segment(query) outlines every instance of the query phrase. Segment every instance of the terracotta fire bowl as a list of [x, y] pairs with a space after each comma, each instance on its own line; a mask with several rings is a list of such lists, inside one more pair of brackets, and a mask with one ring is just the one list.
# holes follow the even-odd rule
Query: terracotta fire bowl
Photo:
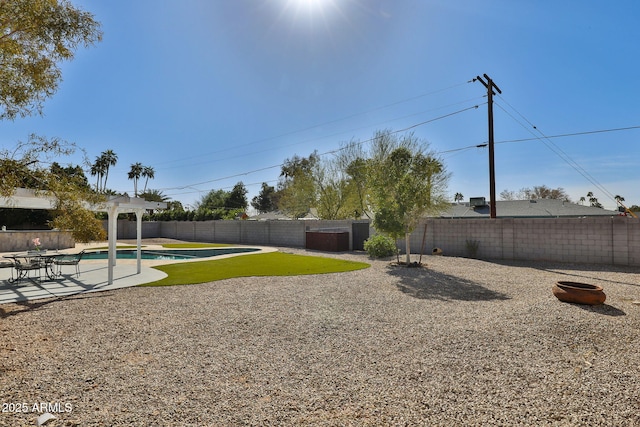
[[552, 288], [552, 292], [560, 301], [572, 303], [592, 305], [596, 305], [604, 303], [606, 297], [602, 287], [595, 285], [587, 284], [578, 282], [564, 281], [558, 281]]

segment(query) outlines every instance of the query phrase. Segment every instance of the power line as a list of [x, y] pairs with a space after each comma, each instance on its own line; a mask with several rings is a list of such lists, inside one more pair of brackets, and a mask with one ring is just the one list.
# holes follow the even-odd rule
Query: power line
[[[263, 171], [281, 167], [284, 163], [279, 164], [252, 170], [237, 174], [192, 184], [176, 187], [171, 187], [160, 189], [160, 191], [182, 190], [190, 188], [194, 191], [179, 193], [177, 194], [187, 194], [200, 193], [207, 190], [199, 190], [193, 187], [236, 177], [244, 176]], [[628, 126], [626, 127], [604, 129], [545, 136], [546, 139], [574, 136], [640, 129], [640, 126]], [[502, 110], [534, 136], [530, 138], [496, 141], [496, 144], [499, 144], [540, 140], [544, 143], [540, 136], [537, 136], [520, 121], [502, 106], [497, 103], [498, 107]], [[397, 133], [404, 132], [413, 128], [457, 114], [472, 109], [477, 109], [480, 105], [476, 105], [412, 125], [391, 133]], [[445, 150], [436, 152], [436, 154], [444, 154], [469, 150], [474, 149], [487, 147], [487, 141], [483, 143]], [[334, 154], [344, 149], [344, 147], [318, 154], [323, 155]], [[587, 177], [582, 172], [577, 171], [588, 180], [598, 187], [602, 191], [601, 186]], [[357, 143], [361, 144], [370, 143], [374, 138], [368, 139]], [[561, 154], [556, 152], [556, 154], [566, 162], [570, 164], [569, 160], [563, 158]], [[550, 146], [549, 149], [555, 152]], [[276, 180], [268, 182], [278, 182]], [[523, 117], [523, 120], [529, 121]]]
[[[546, 138], [557, 138], [586, 135], [613, 132], [631, 130], [640, 129], [640, 125], [636, 126], [630, 126], [626, 127], [605, 129], [580, 132], [568, 133], [563, 134], [551, 135], [546, 136]], [[496, 141], [496, 144], [512, 143], [521, 142], [536, 140], [541, 138], [537, 136], [535, 137], [500, 141]]]
[[[502, 97], [500, 95], [500, 99], [505, 101], [504, 102], [542, 136], [535, 138], [533, 138], [541, 141], [548, 148], [586, 179], [613, 201], [617, 203], [617, 201], [613, 195], [587, 171], [578, 163], [574, 160], [564, 151], [559, 147], [548, 137]], [[535, 133], [526, 127], [503, 107], [498, 104], [495, 104], [533, 135], [536, 136]]]
[[360, 112], [336, 119], [291, 131], [278, 135], [243, 144], [234, 144], [233, 147], [183, 158], [170, 160], [165, 162], [156, 163], [156, 165], [160, 165], [164, 163], [168, 163], [202, 157], [202, 156], [215, 154], [265, 142], [270, 141], [299, 133], [304, 132], [324, 126], [336, 123], [381, 110], [429, 96], [448, 91], [465, 85], [471, 82], [471, 81], [456, 84], [443, 88], [434, 90], [426, 93], [390, 103], [385, 105], [376, 107]]
[[[157, 191], [179, 190], [229, 179], [244, 176], [263, 171], [282, 167], [284, 163], [265, 167], [244, 172], [219, 178], [186, 185], [177, 187], [162, 188]], [[479, 104], [466, 108], [431, 119], [417, 123], [413, 125], [389, 133], [396, 134], [401, 132], [405, 132], [414, 128], [465, 112], [470, 110], [479, 108]], [[336, 153], [345, 149], [347, 147], [341, 147], [341, 148], [318, 154], [321, 156]], [[373, 141], [375, 137], [359, 142], [359, 144], [364, 144]]]
[[[243, 157], [271, 151], [276, 148], [282, 148], [295, 146], [338, 136], [364, 129], [370, 128], [373, 126], [378, 126], [382, 124], [404, 119], [449, 107], [458, 105], [484, 98], [485, 97], [478, 97], [469, 99], [429, 110], [398, 117], [374, 124], [351, 129], [319, 137], [308, 139], [293, 143], [266, 148], [262, 150], [247, 152], [229, 157], [215, 159], [216, 162], [239, 158]], [[189, 163], [189, 167], [210, 163], [213, 161], [206, 160], [205, 161], [194, 163]], [[163, 168], [164, 169], [184, 167], [180, 165], [181, 166], [175, 166]]]

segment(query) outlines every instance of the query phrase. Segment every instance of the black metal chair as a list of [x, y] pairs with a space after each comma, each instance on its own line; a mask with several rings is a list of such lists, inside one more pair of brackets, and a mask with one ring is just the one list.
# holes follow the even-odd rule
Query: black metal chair
[[75, 266], [76, 272], [76, 277], [80, 276], [79, 264], [86, 250], [84, 250], [76, 254], [62, 255], [54, 258], [53, 262], [58, 268], [57, 274], [58, 276], [62, 275], [62, 266]]
[[19, 281], [23, 279], [29, 279], [29, 273], [32, 271], [37, 271], [37, 278], [39, 282], [41, 280], [40, 271], [42, 265], [39, 260], [32, 260], [26, 259], [22, 262], [17, 256], [14, 260], [15, 264], [15, 268], [17, 275], [15, 281]]

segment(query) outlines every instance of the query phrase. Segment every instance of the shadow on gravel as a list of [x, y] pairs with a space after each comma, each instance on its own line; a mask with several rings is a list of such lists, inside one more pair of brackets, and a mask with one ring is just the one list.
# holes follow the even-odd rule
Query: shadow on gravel
[[628, 273], [633, 274], [638, 272], [636, 267], [605, 265], [577, 264], [578, 263], [561, 263], [546, 261], [533, 262], [519, 261], [493, 260], [492, 263], [513, 267], [531, 268], [542, 271], [563, 276], [558, 278], [558, 280], [566, 280], [581, 281], [579, 279], [585, 279], [631, 286], [640, 286], [640, 283], [616, 281], [590, 274], [591, 273], [603, 273], [611, 272]]
[[477, 283], [457, 277], [435, 272], [427, 268], [409, 268], [401, 266], [389, 266], [388, 271], [391, 276], [400, 277], [400, 283], [396, 284], [401, 291], [416, 298], [423, 299], [474, 301], [506, 300], [511, 298], [508, 295], [490, 290]]
[[602, 315], [617, 317], [618, 316], [626, 316], [625, 312], [613, 306], [607, 304], [595, 305], [590, 305], [572, 304], [586, 311]]
[[[81, 294], [76, 294], [58, 297], [28, 301], [19, 301], [0, 305], [0, 320], [11, 316], [15, 316], [27, 312], [34, 311], [52, 304], [60, 302], [92, 298], [103, 298], [111, 295], [107, 292], [99, 292], [101, 293]], [[16, 306], [21, 307], [19, 308], [15, 307]]]

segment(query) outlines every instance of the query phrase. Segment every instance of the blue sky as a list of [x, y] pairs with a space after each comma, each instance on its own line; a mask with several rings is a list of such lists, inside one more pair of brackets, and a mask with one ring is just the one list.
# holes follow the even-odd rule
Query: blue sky
[[280, 170], [278, 165], [291, 156], [330, 152], [348, 140], [368, 140], [378, 129], [401, 130], [427, 121], [411, 130], [441, 155], [451, 175], [449, 189], [452, 198], [457, 191], [468, 197], [489, 196], [488, 153], [486, 148], [457, 149], [483, 144], [487, 139], [486, 89], [478, 82], [468, 82], [478, 75], [488, 74], [503, 91], [495, 100], [496, 192], [540, 185], [564, 188], [575, 202], [591, 190], [606, 207], [615, 207], [609, 195], [623, 195], [628, 205], [640, 203], [640, 128], [567, 137], [508, 142], [521, 139], [640, 126], [640, 25], [639, 1], [551, 0], [247, 0], [72, 0], [73, 4], [93, 13], [103, 26], [104, 40], [93, 47], [79, 50], [75, 60], [63, 65], [64, 80], [56, 94], [45, 103], [44, 115], [0, 123], [0, 144], [11, 147], [31, 133], [70, 140], [86, 150], [91, 160], [109, 148], [118, 154], [118, 165], [110, 170], [108, 187], [133, 194], [133, 184], [126, 176], [132, 162], [155, 168], [155, 177], [148, 186], [191, 206], [211, 189], [229, 189], [242, 180], [253, 198], [263, 180], [275, 186]]

